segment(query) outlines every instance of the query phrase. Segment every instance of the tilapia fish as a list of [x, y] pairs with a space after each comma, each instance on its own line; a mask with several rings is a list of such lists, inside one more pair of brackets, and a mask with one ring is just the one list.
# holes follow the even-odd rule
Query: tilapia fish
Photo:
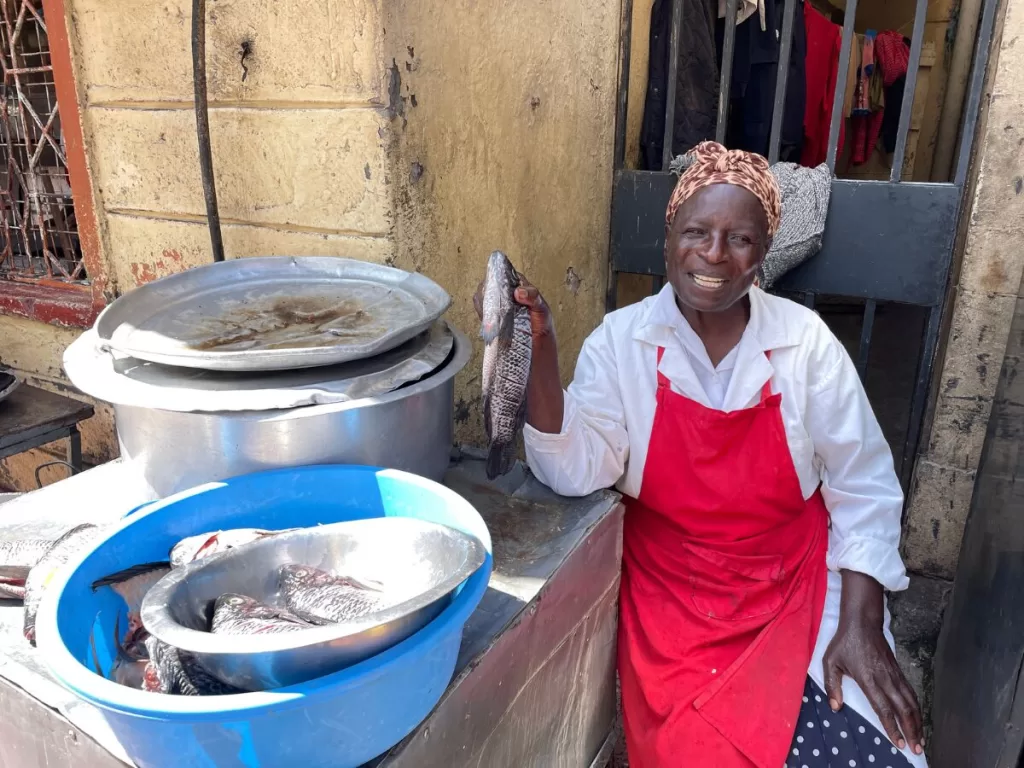
[[24, 636], [35, 646], [36, 616], [43, 594], [57, 572], [75, 553], [80, 551], [99, 536], [103, 530], [91, 524], [82, 524], [70, 530], [55, 542], [41, 559], [30, 571], [25, 583], [25, 597]]
[[95, 581], [91, 586], [93, 591], [109, 585], [125, 602], [128, 609], [128, 624], [127, 633], [123, 639], [118, 639], [128, 654], [141, 659], [142, 644], [147, 635], [141, 622], [141, 605], [150, 588], [170, 572], [170, 564], [164, 561], [142, 564], [133, 566]]
[[160, 641], [155, 636], [149, 636], [145, 643], [150, 657], [143, 676], [143, 690], [151, 692], [194, 696], [199, 695], [224, 695], [237, 693], [241, 691], [216, 679], [202, 668], [193, 654], [175, 648]]
[[184, 539], [174, 546], [170, 554], [170, 561], [174, 569], [216, 553], [228, 550], [266, 537], [297, 530], [293, 528], [274, 531], [261, 529], [245, 528], [210, 532]]
[[323, 625], [357, 620], [387, 605], [387, 596], [380, 585], [359, 580], [349, 576], [337, 576], [319, 569], [298, 565], [286, 565], [281, 567], [279, 574], [280, 593], [290, 611], [302, 619], [316, 625]]
[[28, 539], [26, 540], [10, 540], [0, 541], [0, 599], [9, 599], [24, 600], [25, 582], [32, 567], [36, 565], [54, 543], [52, 540], [40, 539]]
[[514, 291], [520, 284], [521, 277], [503, 253], [495, 250], [489, 258], [484, 286], [481, 334], [485, 343], [483, 362], [483, 398], [485, 427], [489, 442], [489, 451], [486, 468], [488, 478], [493, 479], [508, 472], [515, 462], [517, 439], [526, 420], [526, 399], [532, 352], [532, 338], [528, 309], [514, 301]]
[[216, 600], [214, 611], [211, 632], [216, 633], [240, 635], [270, 634], [295, 631], [314, 626], [286, 610], [267, 605], [244, 595], [226, 593]]

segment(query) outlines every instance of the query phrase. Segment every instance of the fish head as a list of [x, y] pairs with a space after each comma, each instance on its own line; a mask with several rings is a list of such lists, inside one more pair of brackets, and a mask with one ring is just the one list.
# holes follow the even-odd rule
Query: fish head
[[485, 343], [489, 344], [495, 339], [499, 337], [507, 341], [511, 339], [516, 305], [514, 294], [515, 290], [520, 284], [520, 276], [504, 253], [495, 250], [489, 257], [484, 285], [481, 335]]
[[246, 596], [234, 593], [226, 593], [217, 598], [214, 605], [214, 616], [226, 613], [237, 616], [245, 613], [253, 608], [258, 602]]

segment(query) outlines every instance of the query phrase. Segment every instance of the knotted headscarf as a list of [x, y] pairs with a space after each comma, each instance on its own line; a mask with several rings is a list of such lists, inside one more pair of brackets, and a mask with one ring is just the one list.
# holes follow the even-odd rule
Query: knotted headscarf
[[670, 227], [680, 206], [701, 188], [716, 184], [730, 184], [742, 187], [757, 197], [764, 209], [768, 225], [768, 236], [773, 236], [778, 229], [781, 217], [781, 193], [766, 159], [760, 155], [740, 150], [729, 150], [720, 144], [712, 141], [705, 141], [695, 147], [689, 154], [689, 167], [682, 173], [670, 199], [666, 213], [666, 228]]

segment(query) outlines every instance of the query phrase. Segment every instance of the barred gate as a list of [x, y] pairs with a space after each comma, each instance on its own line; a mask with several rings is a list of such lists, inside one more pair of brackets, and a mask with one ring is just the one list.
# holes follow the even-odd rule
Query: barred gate
[[[959, 153], [952, 182], [934, 183], [902, 181], [902, 176], [924, 36], [928, 1], [917, 0], [906, 80], [890, 177], [888, 181], [833, 179], [829, 213], [820, 253], [781, 279], [773, 291], [800, 297], [809, 308], [825, 296], [863, 301], [859, 345], [854, 360], [863, 379], [868, 366], [877, 308], [885, 303], [920, 307], [926, 314], [905, 430], [900, 473], [905, 490], [909, 485], [922, 426], [967, 178], [998, 0], [984, 0], [961, 122]], [[676, 179], [668, 170], [672, 157], [678, 54], [684, 19], [681, 0], [673, 0], [662, 171], [639, 171], [624, 169], [633, 0], [624, 0], [620, 42], [620, 80], [618, 93], [610, 245], [611, 275], [607, 309], [615, 309], [619, 273], [651, 275], [655, 293], [664, 282], [664, 211]], [[791, 0], [784, 4], [779, 60], [769, 147], [769, 162], [779, 160], [783, 114], [797, 3]], [[725, 144], [738, 0], [727, 0], [716, 139]], [[827, 156], [828, 168], [835, 169], [846, 84], [841, 77], [834, 95]], [[838, 72], [846, 72], [851, 58], [857, 0], [848, 0], [845, 10]]]

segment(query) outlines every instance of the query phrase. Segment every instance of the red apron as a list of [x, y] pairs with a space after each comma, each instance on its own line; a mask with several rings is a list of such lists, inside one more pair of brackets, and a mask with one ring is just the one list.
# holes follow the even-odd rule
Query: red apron
[[668, 380], [659, 371], [655, 414], [639, 499], [630, 501], [625, 518], [619, 649], [619, 670], [630, 768], [781, 768], [788, 754], [821, 618], [826, 590], [827, 511], [819, 491], [805, 502], [790, 452], [781, 415], [781, 394], [772, 395], [767, 381], [757, 406], [729, 413], [711, 409], [672, 391]]

